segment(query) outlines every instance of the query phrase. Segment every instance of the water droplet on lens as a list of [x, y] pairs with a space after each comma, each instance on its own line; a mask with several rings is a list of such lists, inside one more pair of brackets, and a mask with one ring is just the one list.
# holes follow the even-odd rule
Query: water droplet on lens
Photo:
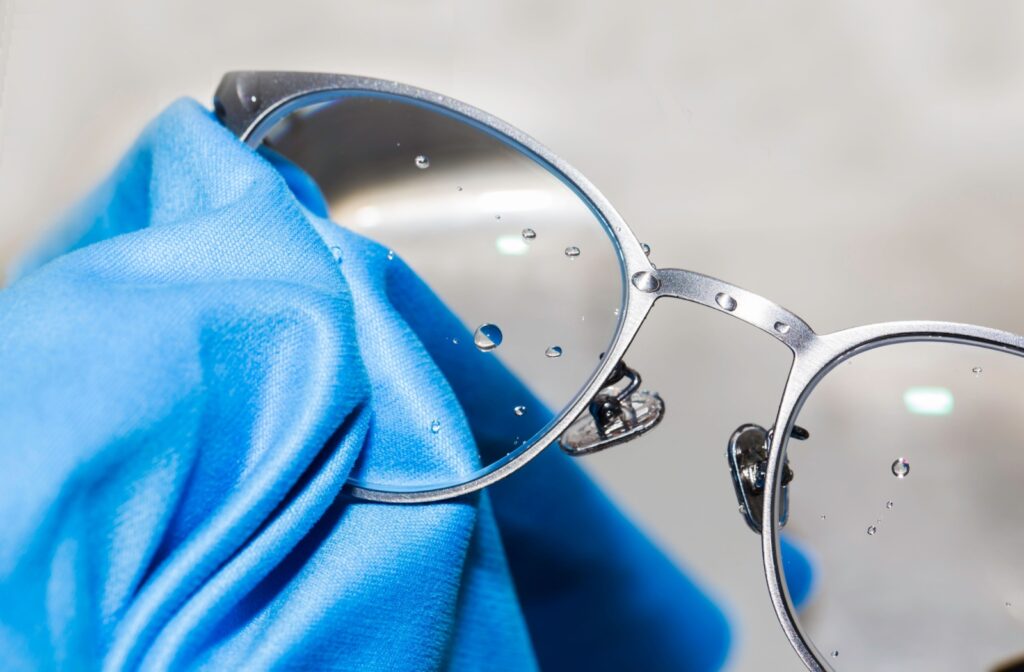
[[904, 478], [909, 474], [910, 468], [909, 462], [905, 458], [901, 457], [892, 463], [891, 468], [893, 475], [900, 479]]
[[463, 191], [463, 187], [461, 186], [457, 186], [457, 191], [459, 191], [459, 192]]
[[531, 240], [535, 239], [537, 234], [534, 230], [530, 228], [525, 228], [527, 229], [523, 229], [522, 234], [523, 239], [527, 240]]
[[728, 294], [723, 292], [716, 295], [715, 299], [717, 304], [723, 309], [730, 312], [735, 310], [737, 306], [737, 302], [733, 297]]
[[839, 656], [839, 652], [838, 650], [834, 650], [831, 652], [831, 656], [834, 658], [838, 657]]
[[581, 252], [580, 248], [575, 246], [571, 246], [566, 248], [564, 253], [566, 257], [573, 259], [579, 256]]
[[615, 308], [613, 312], [614, 316], [618, 317], [619, 316], [621, 311], [620, 308]]
[[557, 358], [561, 356], [563, 352], [561, 346], [551, 346], [546, 349], [545, 354], [549, 358]]
[[454, 337], [451, 340], [451, 341], [453, 345], [458, 345], [459, 343], [459, 339]]
[[495, 218], [496, 220], [500, 220], [501, 219], [501, 215], [499, 214], [495, 214]]
[[826, 514], [821, 514], [820, 517], [821, 520], [826, 520], [827, 518]]
[[330, 247], [330, 251], [335, 261], [339, 263], [342, 261], [342, 249], [337, 246]]
[[387, 253], [386, 257], [388, 261], [392, 261], [393, 260], [395, 256], [395, 252], [393, 250], [389, 250]]
[[645, 243], [641, 244], [642, 249], [645, 254], [645, 255], [649, 256], [651, 252], [651, 246]]
[[1008, 601], [1006, 601], [1005, 604], [1006, 607], [1011, 607], [1012, 605], [1012, 603]]
[[474, 334], [474, 343], [478, 349], [485, 352], [493, 350], [501, 344], [503, 339], [503, 335], [500, 329], [497, 325], [487, 323], [482, 325], [477, 328]]
[[983, 372], [983, 368], [979, 366], [977, 366], [972, 368], [972, 373], [973, 373], [975, 377], [980, 376]]
[[428, 157], [424, 155], [417, 155], [414, 160], [415, 166], [419, 169], [426, 169], [430, 167], [430, 161]]
[[886, 502], [886, 509], [890, 510], [893, 508], [894, 504], [894, 502], [890, 500]]
[[521, 416], [525, 415], [526, 411], [526, 407], [522, 405], [514, 407], [513, 411], [516, 416]]
[[870, 537], [871, 536], [875, 535], [877, 531], [876, 525], [872, 525], [867, 528], [867, 533]]
[[440, 421], [435, 419], [430, 425], [430, 429], [432, 433], [436, 434], [440, 431], [441, 425]]
[[790, 326], [783, 322], [779, 321], [774, 324], [774, 329], [777, 333], [785, 335], [790, 331]]

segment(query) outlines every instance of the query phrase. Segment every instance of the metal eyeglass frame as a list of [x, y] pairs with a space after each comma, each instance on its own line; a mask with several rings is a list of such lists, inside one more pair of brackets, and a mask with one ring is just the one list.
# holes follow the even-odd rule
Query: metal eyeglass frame
[[763, 465], [762, 511], [748, 510], [748, 516], [762, 532], [762, 556], [770, 597], [783, 630], [803, 663], [812, 671], [831, 669], [800, 627], [786, 587], [780, 551], [780, 518], [784, 519], [785, 453], [789, 438], [796, 432], [794, 421], [813, 388], [828, 372], [849, 358], [878, 347], [902, 342], [939, 341], [977, 346], [1024, 356], [1024, 337], [996, 329], [950, 322], [910, 321], [873, 324], [818, 335], [804, 320], [770, 300], [721, 280], [684, 269], [654, 268], [638, 239], [607, 200], [581, 173], [523, 132], [485, 112], [445, 96], [397, 82], [346, 75], [287, 72], [233, 72], [225, 75], [215, 93], [215, 112], [224, 125], [254, 149], [276, 123], [297, 109], [354, 95], [400, 99], [455, 118], [487, 132], [537, 161], [577, 193], [603, 223], [617, 250], [626, 289], [625, 302], [611, 347], [586, 385], [537, 441], [491, 465], [466, 483], [426, 490], [387, 490], [350, 486], [349, 493], [364, 500], [397, 503], [418, 503], [445, 500], [475, 492], [510, 475], [562, 436], [606, 385], [655, 302], [664, 297], [683, 299], [730, 315], [757, 328], [784, 344], [794, 355], [773, 428], [766, 436], [767, 463]]

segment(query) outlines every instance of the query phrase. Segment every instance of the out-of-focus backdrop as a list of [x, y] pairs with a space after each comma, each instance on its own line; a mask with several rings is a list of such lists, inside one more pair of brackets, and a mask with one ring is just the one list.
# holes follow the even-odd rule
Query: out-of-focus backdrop
[[[935, 318], [978, 323], [1022, 333], [1024, 174], [1024, 4], [959, 2], [822, 3], [517, 1], [361, 2], [315, 0], [286, 3], [178, 0], [173, 2], [2, 0], [0, 18], [0, 265], [5, 269], [52, 225], [60, 213], [104, 174], [149, 119], [180, 95], [208, 102], [222, 72], [233, 69], [288, 69], [354, 73], [405, 81], [463, 99], [519, 126], [569, 160], [601, 188], [650, 247], [654, 262], [713, 274], [766, 295], [800, 314], [820, 331], [891, 319]], [[627, 359], [666, 400], [669, 412], [662, 426], [640, 441], [584, 460], [588, 468], [626, 510], [725, 603], [738, 627], [732, 669], [795, 669], [796, 662], [772, 614], [761, 572], [758, 539], [741, 523], [723, 457], [727, 436], [741, 422], [771, 423], [789, 360], [784, 348], [754, 330], [695, 306], [660, 305], [638, 338]]]

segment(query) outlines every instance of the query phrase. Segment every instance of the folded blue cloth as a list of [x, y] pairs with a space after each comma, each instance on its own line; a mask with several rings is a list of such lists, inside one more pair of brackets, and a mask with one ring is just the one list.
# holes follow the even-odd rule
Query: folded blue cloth
[[407, 506], [358, 502], [339, 494], [350, 473], [392, 475], [410, 463], [395, 456], [422, 455], [419, 472], [440, 477], [473, 469], [474, 441], [486, 441], [487, 401], [464, 409], [454, 400], [475, 385], [446, 368], [438, 323], [456, 323], [415, 275], [375, 244], [326, 221], [320, 194], [299, 172], [246, 148], [194, 101], [178, 101], [152, 123], [108, 180], [76, 209], [57, 237], [24, 264], [21, 278], [0, 294], [0, 654], [3, 669], [148, 669], [481, 670], [576, 669], [713, 670], [722, 666], [731, 640], [724, 613], [624, 519], [570, 460], [553, 449], [487, 493], [453, 502]]

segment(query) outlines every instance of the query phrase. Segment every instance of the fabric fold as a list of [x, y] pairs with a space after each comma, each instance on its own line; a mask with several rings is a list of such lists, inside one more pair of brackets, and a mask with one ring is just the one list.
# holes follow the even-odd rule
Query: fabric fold
[[327, 220], [317, 191], [299, 171], [245, 147], [194, 101], [182, 100], [156, 118], [108, 179], [72, 213], [55, 237], [24, 263], [20, 278], [0, 293], [0, 653], [8, 669], [226, 669], [493, 670], [578, 669], [712, 670], [722, 667], [730, 644], [730, 626], [714, 602], [629, 523], [569, 459], [553, 450], [488, 492], [450, 502], [410, 506], [358, 502], [341, 493], [347, 479], [382, 475], [431, 481], [463, 476], [479, 467], [477, 449], [487, 452], [502, 418], [492, 410], [523, 383], [506, 374], [506, 385], [485, 389], [447, 363], [442, 329], [464, 329], [409, 268], [388, 258], [387, 250]]

